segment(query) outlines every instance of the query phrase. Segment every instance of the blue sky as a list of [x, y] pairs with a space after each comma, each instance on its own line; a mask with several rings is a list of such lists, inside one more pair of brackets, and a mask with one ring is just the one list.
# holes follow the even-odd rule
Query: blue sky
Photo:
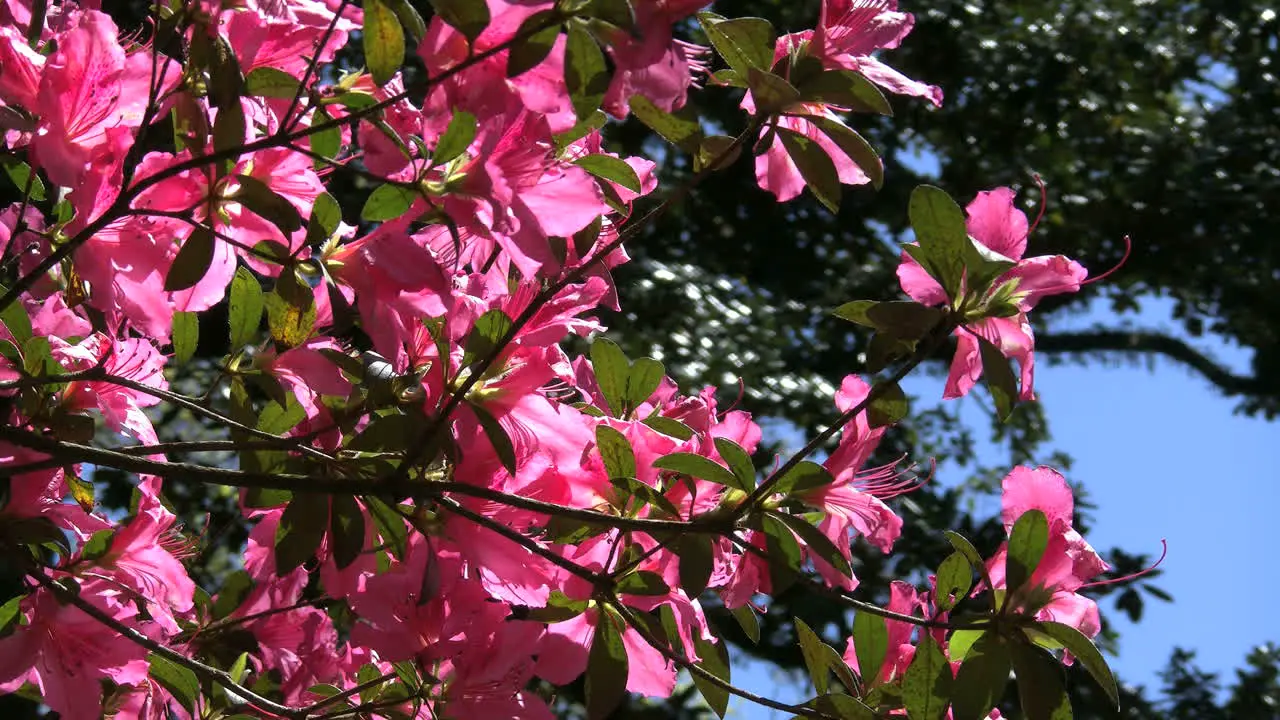
[[[1172, 361], [1157, 359], [1148, 365], [1038, 365], [1035, 388], [1044, 404], [1054, 440], [1044, 450], [1063, 449], [1076, 459], [1068, 477], [1083, 484], [1096, 508], [1088, 539], [1099, 551], [1115, 547], [1158, 556], [1162, 537], [1170, 548], [1157, 584], [1175, 597], [1171, 605], [1148, 597], [1142, 622], [1134, 625], [1117, 612], [1109, 613], [1121, 635], [1119, 656], [1109, 659], [1123, 681], [1158, 688], [1158, 674], [1175, 646], [1193, 649], [1202, 668], [1230, 678], [1251, 648], [1268, 641], [1280, 643], [1280, 616], [1254, 609], [1280, 593], [1280, 578], [1265, 570], [1279, 492], [1280, 444], [1276, 444], [1277, 425], [1233, 413], [1234, 404], [1202, 378]], [[759, 664], [735, 664], [735, 679], [756, 692], [793, 701], [805, 690]], [[1141, 314], [1128, 317], [1134, 327], [1165, 331], [1184, 338], [1170, 315], [1172, 303], [1161, 299], [1145, 300]], [[1189, 341], [1236, 371], [1247, 371], [1250, 353], [1212, 338]], [[959, 400], [964, 419], [982, 436], [990, 401], [980, 388], [977, 397]], [[1100, 302], [1087, 313], [1055, 323], [1052, 330], [1084, 329], [1097, 322], [1116, 323]], [[916, 376], [904, 383], [909, 393], [935, 398], [941, 394], [942, 378]], [[786, 716], [734, 700], [735, 718], [781, 718]], [[992, 465], [1008, 460], [999, 448], [979, 443], [979, 458]], [[939, 482], [958, 483], [963, 471], [941, 467]], [[990, 500], [989, 511], [998, 513], [998, 500]]]

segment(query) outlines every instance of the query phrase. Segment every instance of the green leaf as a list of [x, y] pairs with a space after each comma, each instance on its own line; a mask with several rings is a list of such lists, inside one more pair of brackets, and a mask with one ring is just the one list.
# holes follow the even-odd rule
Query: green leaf
[[682, 536], [675, 541], [673, 548], [679, 559], [679, 575], [681, 587], [689, 598], [696, 599], [706, 588], [714, 566], [714, 556], [710, 537], [704, 534], [688, 534]]
[[634, 169], [622, 159], [607, 154], [591, 154], [580, 157], [572, 162], [596, 177], [608, 181], [613, 182], [635, 193], [641, 192], [642, 188], [638, 177]]
[[1011, 643], [1009, 647], [1022, 709], [1027, 720], [1070, 720], [1073, 716], [1063, 680], [1061, 667], [1054, 658], [1040, 649], [1019, 643]]
[[626, 694], [628, 667], [627, 653], [622, 641], [622, 632], [626, 625], [624, 619], [608, 605], [600, 606], [596, 629], [589, 652], [585, 682], [585, 702], [588, 720], [602, 720], [608, 717], [621, 702]]
[[826, 486], [834, 482], [834, 477], [822, 465], [809, 461], [801, 461], [784, 475], [774, 486], [774, 492], [786, 495], [800, 493]]
[[1041, 510], [1032, 509], [1023, 513], [1015, 522], [1011, 531], [1008, 545], [1006, 567], [1006, 584], [1008, 592], [1012, 595], [1024, 586], [1030, 579], [1039, 565], [1047, 547], [1049, 536], [1049, 528], [1047, 518]]
[[238, 267], [230, 285], [229, 310], [230, 348], [234, 352], [255, 341], [260, 324], [264, 305], [264, 297], [258, 280], [246, 267]]
[[761, 636], [759, 619], [754, 611], [748, 603], [732, 609], [731, 608], [730, 612], [739, 624], [743, 631], [752, 642], [758, 644]]
[[300, 86], [299, 80], [288, 73], [270, 66], [263, 66], [251, 70], [245, 77], [245, 89], [248, 95], [258, 97], [266, 97], [286, 99], [292, 100], [298, 93]]
[[234, 176], [238, 186], [234, 191], [227, 195], [227, 200], [238, 202], [251, 211], [274, 224], [287, 236], [303, 227], [302, 219], [297, 209], [287, 200], [278, 194], [262, 181], [256, 177], [241, 174]]
[[968, 539], [956, 532], [948, 530], [944, 532], [945, 537], [955, 550], [967, 559], [974, 570], [981, 572], [985, 567], [985, 563], [981, 555]]
[[776, 517], [789, 527], [803, 542], [806, 548], [814, 555], [821, 558], [843, 575], [852, 578], [852, 570], [848, 560], [832, 541], [816, 527], [802, 517], [785, 513], [771, 512], [769, 516]]
[[994, 402], [998, 419], [1002, 422], [1007, 421], [1018, 399], [1018, 382], [1011, 365], [1011, 361], [1002, 354], [999, 348], [981, 336], [976, 336], [979, 344], [985, 382]]
[[804, 102], [813, 102], [834, 105], [861, 112], [869, 112], [889, 116], [893, 115], [891, 106], [879, 88], [860, 74], [851, 70], [837, 69], [823, 72], [805, 79], [798, 83], [798, 89]]
[[615, 586], [616, 593], [646, 596], [662, 596], [671, 593], [670, 589], [659, 575], [651, 571], [640, 570], [629, 574], [618, 580]]
[[515, 476], [517, 471], [517, 460], [512, 442], [506, 431], [492, 414], [477, 404], [470, 405], [486, 435], [492, 444], [501, 463], [511, 476]]
[[866, 309], [866, 318], [873, 327], [904, 338], [921, 339], [936, 327], [946, 317], [946, 312], [943, 308], [930, 307], [911, 301], [889, 301], [874, 304]]
[[616, 417], [622, 417], [627, 410], [626, 406], [627, 388], [630, 376], [630, 363], [621, 349], [613, 342], [604, 338], [596, 338], [592, 344], [590, 351], [592, 365], [598, 385], [611, 413]]
[[414, 42], [420, 42], [425, 34], [427, 27], [423, 18], [408, 0], [383, 0], [391, 8], [402, 25]]
[[309, 286], [292, 271], [283, 271], [277, 279], [275, 289], [265, 297], [265, 302], [269, 329], [272, 337], [276, 342], [288, 348], [299, 346], [310, 337], [314, 329], [317, 312], [312, 291]]
[[652, 415], [641, 422], [646, 425], [662, 434], [682, 440], [687, 440], [693, 437], [695, 433], [690, 427], [677, 420], [657, 415]]
[[228, 672], [234, 682], [238, 683], [242, 682], [245, 673], [247, 669], [249, 654], [243, 651], [229, 669]]
[[920, 248], [924, 250], [925, 260], [908, 250], [942, 286], [949, 297], [955, 298], [959, 290], [964, 264], [965, 247], [969, 243], [964, 212], [942, 189], [927, 185], [921, 185], [914, 189], [909, 202], [909, 218]]
[[705, 169], [720, 170], [728, 167], [736, 162], [741, 153], [741, 146], [737, 145], [735, 138], [722, 135], [705, 136], [698, 144], [694, 156], [694, 172], [700, 172]]
[[816, 691], [820, 694], [828, 693], [830, 685], [830, 669], [826, 663], [827, 655], [823, 649], [826, 644], [822, 640], [805, 622], [796, 616], [793, 620], [798, 636], [798, 641], [806, 668]]
[[330, 518], [329, 534], [334, 561], [338, 569], [344, 569], [353, 563], [363, 550], [365, 538], [365, 521], [363, 512], [353, 496], [345, 495], [335, 495], [332, 499]]
[[612, 427], [605, 425], [601, 425], [596, 427], [596, 441], [607, 472], [611, 478], [636, 478], [636, 458], [630, 443], [624, 434]]
[[179, 704], [190, 713], [195, 713], [197, 699], [201, 696], [199, 679], [192, 670], [155, 653], [148, 654], [149, 672], [151, 678], [168, 691]]
[[88, 541], [81, 547], [80, 554], [81, 560], [88, 561], [96, 560], [102, 557], [109, 551], [114, 535], [114, 530], [102, 530], [94, 533]]
[[879, 156], [868, 142], [858, 133], [833, 118], [810, 116], [806, 118], [824, 132], [867, 176], [875, 189], [879, 190], [883, 184], [883, 164]]
[[649, 357], [642, 357], [630, 363], [630, 370], [628, 374], [627, 385], [624, 399], [629, 410], [633, 410], [646, 401], [660, 385], [665, 375], [665, 368], [661, 362]]
[[[728, 684], [731, 680], [731, 669], [727, 646], [723, 641], [713, 643], [703, 639], [700, 633], [694, 632], [695, 649], [700, 659], [696, 666]], [[723, 719], [727, 710], [729, 695], [727, 690], [698, 675], [691, 674], [695, 686], [717, 716]]]
[[478, 125], [475, 115], [465, 111], [455, 110], [445, 131], [440, 137], [432, 156], [432, 165], [436, 166], [450, 162], [467, 151], [476, 135]]
[[497, 353], [500, 345], [514, 325], [510, 317], [500, 309], [494, 308], [486, 312], [478, 318], [473, 329], [465, 341], [462, 365], [466, 367], [481, 359], [490, 357]]
[[408, 211], [413, 203], [419, 196], [417, 192], [411, 188], [390, 184], [385, 184], [379, 186], [370, 194], [361, 211], [361, 219], [370, 222], [380, 222], [394, 219], [399, 217]]
[[773, 65], [775, 39], [774, 29], [768, 21], [760, 18], [737, 18], [729, 20], [710, 12], [700, 12], [698, 18], [704, 31], [717, 52], [729, 66], [744, 77], [750, 69], [767, 70]]
[[1064, 648], [1082, 664], [1107, 694], [1116, 709], [1120, 710], [1120, 702], [1116, 680], [1102, 655], [1091, 641], [1074, 627], [1059, 622], [1042, 622], [1035, 627], [1061, 643]]
[[480, 35], [489, 24], [490, 16], [486, 3], [469, 0], [429, 0], [436, 14], [447, 24], [459, 31], [472, 42]]
[[788, 129], [779, 127], [776, 132], [788, 155], [795, 164], [811, 193], [833, 214], [838, 212], [841, 189], [841, 185], [836, 167], [824, 149], [811, 138]]
[[756, 117], [772, 116], [780, 113], [800, 100], [800, 93], [785, 79], [765, 70], [752, 68], [747, 71], [748, 85], [756, 105]]
[[876, 685], [888, 651], [888, 635], [886, 622], [883, 617], [859, 610], [855, 615], [852, 638], [863, 684], [867, 688]]
[[[219, 107], [215, 118], [213, 132], [213, 140], [214, 150], [218, 152], [227, 152], [243, 147], [245, 143], [246, 123], [242, 108], [238, 101], [231, 104]], [[223, 167], [233, 166], [238, 158], [238, 154], [227, 159]]]
[[680, 517], [680, 511], [660, 492], [633, 477], [611, 477], [609, 483], [618, 490], [617, 500], [614, 505], [623, 510], [632, 499], [640, 500], [641, 505], [633, 508], [633, 512], [637, 512], [644, 505], [649, 505], [661, 510], [663, 514], [672, 517]]
[[560, 34], [561, 24], [557, 19], [557, 12], [553, 10], [543, 10], [530, 16], [522, 23], [517, 31], [516, 36], [522, 38], [513, 43], [508, 53], [507, 68], [507, 78], [513, 78], [541, 64], [550, 53]]
[[766, 515], [762, 521], [762, 528], [765, 534], [767, 556], [773, 595], [778, 595], [793, 584], [802, 566], [803, 557], [802, 551], [793, 534], [786, 524], [773, 515]]
[[329, 504], [327, 496], [315, 493], [299, 493], [293, 497], [281, 516], [275, 536], [275, 549], [276, 575], [288, 574], [314, 556], [322, 541], [329, 523]]
[[213, 605], [213, 616], [215, 620], [225, 618], [237, 609], [252, 589], [254, 584], [252, 578], [244, 570], [238, 570], [229, 574], [225, 579]]
[[968, 559], [961, 552], [955, 552], [947, 557], [939, 566], [936, 577], [936, 602], [940, 610], [950, 610], [966, 596], [972, 586], [973, 570]]
[[906, 417], [908, 410], [908, 400], [904, 392], [898, 383], [894, 382], [884, 386], [883, 390], [872, 400], [867, 410], [868, 421], [871, 428], [876, 428], [894, 425]]
[[691, 153], [696, 153], [703, 136], [699, 121], [688, 106], [674, 114], [663, 111], [642, 95], [632, 95], [628, 102], [633, 115], [655, 132], [671, 143]]
[[703, 456], [692, 453], [682, 452], [676, 452], [661, 457], [654, 461], [653, 467], [662, 470], [667, 470], [702, 479], [718, 484], [745, 491], [749, 490], [734, 473], [717, 463]]
[[181, 246], [165, 278], [164, 288], [165, 292], [176, 292], [192, 288], [201, 281], [212, 264], [216, 248], [216, 240], [210, 229], [204, 225], [197, 225]]
[[25, 595], [19, 595], [10, 599], [2, 605], [0, 605], [0, 637], [4, 637], [9, 633], [16, 623], [20, 615], [20, 607]]
[[197, 313], [189, 311], [176, 311], [173, 316], [172, 342], [174, 347], [175, 361], [179, 364], [184, 364], [189, 361], [194, 354], [198, 343], [199, 326]]
[[392, 555], [398, 559], [403, 559], [405, 555], [408, 532], [405, 521], [393, 507], [386, 502], [376, 497], [366, 495], [365, 500], [366, 506], [378, 530], [379, 535], [388, 548]]
[[952, 662], [958, 662], [963, 661], [976, 641], [984, 635], [986, 631], [977, 629], [954, 630], [948, 638], [948, 655]]
[[[17, 345], [24, 345], [33, 335], [33, 331], [30, 318], [24, 305], [20, 300], [15, 300], [0, 310], [0, 321], [8, 330]], [[6, 293], [9, 289], [0, 284], [0, 295]]]
[[849, 695], [833, 693], [816, 698], [811, 704], [827, 713], [844, 720], [878, 720], [879, 716], [876, 712], [861, 701]]
[[0, 156], [0, 166], [20, 193], [26, 191], [28, 182], [31, 182], [30, 199], [36, 201], [42, 201], [46, 199], [45, 186], [37, 174], [33, 176], [31, 168], [28, 164], [19, 160], [15, 156], [9, 155]]
[[579, 23], [571, 23], [568, 27], [564, 66], [566, 86], [577, 118], [588, 118], [601, 104], [610, 84], [610, 78], [604, 56], [594, 37]]
[[954, 684], [954, 678], [946, 657], [937, 643], [929, 633], [922, 633], [912, 661], [904, 675], [902, 685], [903, 701], [909, 720], [939, 720], [944, 716], [949, 705]]
[[379, 86], [384, 85], [393, 78], [404, 62], [405, 40], [401, 23], [385, 0], [365, 0], [363, 7], [364, 24], [362, 30], [365, 59], [374, 82]]
[[[341, 152], [342, 142], [341, 129], [337, 126], [331, 126], [326, 129], [315, 132], [308, 136], [311, 150], [315, 153], [330, 159], [335, 158]], [[322, 108], [316, 107], [310, 126], [317, 127], [329, 123], [332, 119]], [[327, 164], [318, 160], [314, 163], [318, 169], [323, 169]]]
[[741, 446], [727, 438], [718, 437], [714, 439], [714, 445], [720, 455], [741, 483], [742, 489], [751, 490], [756, 487], [756, 475], [754, 466], [750, 456]]
[[957, 673], [952, 704], [954, 720], [984, 720], [1003, 696], [1009, 677], [1011, 662], [1007, 645], [996, 632], [987, 632], [973, 643]]

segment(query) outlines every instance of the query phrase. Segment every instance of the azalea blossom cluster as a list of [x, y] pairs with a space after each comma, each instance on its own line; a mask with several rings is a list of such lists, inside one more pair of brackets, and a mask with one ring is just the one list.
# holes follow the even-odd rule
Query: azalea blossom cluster
[[[857, 537], [890, 553], [904, 523], [885, 501], [919, 485], [909, 468], [866, 468], [887, 428], [882, 390], [851, 374], [835, 396], [840, 442], [821, 464], [798, 455], [761, 480], [751, 460], [763, 432], [747, 412], [718, 407], [715, 387], [684, 396], [659, 364], [596, 337], [589, 353], [572, 357], [560, 343], [604, 330], [591, 313], [620, 302], [609, 271], [625, 260], [633, 204], [656, 190], [655, 162], [606, 150], [603, 123], [633, 113], [713, 172], [754, 143], [759, 184], [785, 201], [807, 186], [826, 203], [834, 197], [814, 168], [826, 161], [844, 184], [879, 183], [880, 161], [844, 120], [845, 111], [878, 111], [881, 88], [941, 103], [941, 91], [904, 77], [872, 55], [901, 42], [913, 20], [888, 0], [826, 0], [817, 29], [752, 46], [762, 21], [698, 16], [725, 68], [708, 81], [713, 51], [673, 36], [707, 2], [437, 2], [426, 21], [407, 2], [323, 0], [161, 2], [143, 34], [126, 34], [94, 3], [0, 3], [0, 108], [8, 170], [22, 197], [0, 213], [5, 284], [0, 310], [0, 472], [8, 486], [0, 507], [0, 548], [26, 588], [0, 608], [0, 691], [33, 695], [68, 720], [248, 713], [306, 719], [344, 710], [388, 717], [552, 718], [538, 682], [565, 686], [587, 673], [587, 714], [601, 718], [628, 692], [667, 698], [685, 669], [719, 713], [733, 687], [705, 603], [723, 604], [749, 627], [767, 596], [800, 581], [848, 598], [858, 584], [849, 544]], [[914, 708], [899, 687], [925, 642], [964, 674], [963, 656], [943, 629], [914, 639], [906, 615], [939, 627], [957, 603], [985, 593], [997, 615], [1038, 623], [1076, 658], [1084, 651], [1053, 622], [1090, 638], [1100, 631], [1096, 605], [1076, 591], [1107, 567], [1072, 527], [1071, 489], [1053, 470], [1019, 468], [1006, 479], [1004, 509], [1011, 542], [987, 559], [972, 553], [927, 592], [895, 583], [883, 643], [856, 634], [833, 669], [854, 696], [825, 694], [796, 713], [833, 717], [842, 701]], [[938, 319], [914, 340], [956, 333], [961, 343], [948, 396], [967, 393], [979, 375], [969, 337], [982, 335], [1022, 365], [1024, 397], [1031, 392], [1031, 337], [1024, 315], [1041, 295], [1078, 289], [1084, 270], [1066, 259], [1024, 259], [1027, 224], [1004, 188], [970, 205], [967, 235], [996, 255], [1001, 273], [955, 285], [909, 255], [900, 270], [905, 290]], [[251, 531], [240, 565], [210, 586], [190, 574], [201, 544], [166, 506], [165, 488], [199, 482], [233, 486]], [[704, 83], [746, 88], [747, 131], [735, 138], [707, 136], [680, 123], [691, 89]], [[200, 312], [228, 306], [228, 351], [203, 398], [177, 394], [167, 380], [197, 352]], [[138, 478], [129, 516], [110, 517], [94, 504], [91, 467], [114, 467]], [[162, 442], [148, 408], [170, 403], [222, 432], [221, 441]], [[364, 208], [343, 208], [325, 188], [344, 172], [370, 187]], [[1044, 518], [1046, 545], [1029, 562], [1021, 517]], [[172, 453], [235, 452], [230, 466], [171, 461]], [[343, 65], [344, 49], [362, 43], [366, 68]], [[413, 70], [402, 69], [407, 42], [417, 43]]]

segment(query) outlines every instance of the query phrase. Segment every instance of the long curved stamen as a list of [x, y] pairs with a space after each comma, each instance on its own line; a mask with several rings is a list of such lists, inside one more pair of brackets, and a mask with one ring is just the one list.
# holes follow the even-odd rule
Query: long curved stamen
[[1100, 275], [1087, 279], [1080, 284], [1082, 286], [1100, 281], [1108, 277], [1122, 267], [1126, 263], [1130, 256], [1132, 248], [1132, 243], [1129, 235], [1124, 236], [1125, 251], [1121, 259], [1112, 267]]
[[1031, 225], [1026, 235], [1027, 239], [1035, 231], [1043, 218], [1047, 205], [1047, 192], [1045, 184], [1040, 176], [1037, 172], [1033, 177], [1039, 188], [1041, 193], [1041, 199], [1038, 211], [1037, 217]]
[[1151, 565], [1146, 568], [1134, 573], [1120, 577], [1092, 582], [1081, 585], [1079, 589], [1105, 586], [1130, 581], [1151, 573], [1163, 562], [1167, 554], [1167, 540], [1161, 538], [1162, 552], [1159, 558]]
[[898, 469], [899, 464], [905, 459], [905, 455], [899, 459], [885, 465], [860, 472], [854, 477], [853, 484], [859, 490], [883, 500], [915, 491], [931, 480], [936, 469], [936, 461], [931, 461], [931, 469], [929, 475], [923, 479], [914, 472], [915, 468], [914, 464], [902, 470]]

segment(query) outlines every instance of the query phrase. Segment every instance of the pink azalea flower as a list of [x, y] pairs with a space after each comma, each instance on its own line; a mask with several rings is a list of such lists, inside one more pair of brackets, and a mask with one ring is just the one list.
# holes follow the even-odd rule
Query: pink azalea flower
[[[28, 624], [19, 626], [14, 633], [0, 640], [0, 692], [13, 692], [25, 682], [33, 682], [40, 690], [43, 701], [67, 720], [96, 720], [102, 716], [102, 698], [98, 681], [107, 678], [122, 686], [145, 682], [148, 676], [147, 651], [72, 605], [60, 603], [50, 592], [42, 588], [22, 601], [22, 609]], [[81, 597], [114, 619], [132, 625], [136, 610], [129, 598], [104, 581], [92, 580], [81, 584]]]
[[[53, 355], [70, 371], [85, 370], [101, 364], [106, 373], [159, 389], [166, 389], [168, 385], [163, 375], [165, 359], [149, 341], [136, 338], [112, 340], [98, 332], [76, 345], [55, 346]], [[100, 411], [108, 427], [114, 431], [126, 433], [147, 445], [159, 442], [154, 429], [142, 408], [159, 404], [160, 399], [153, 395], [122, 386], [110, 381], [94, 381], [69, 382], [62, 394], [61, 405], [68, 412], [77, 413], [93, 410]]]
[[818, 25], [809, 37], [789, 36], [779, 40], [780, 46], [786, 38], [794, 38], [793, 42], [809, 39], [808, 53], [822, 60], [825, 67], [855, 70], [873, 82], [894, 93], [927, 98], [936, 106], [941, 106], [943, 96], [940, 88], [909, 79], [873, 56], [877, 50], [896, 48], [914, 26], [914, 15], [899, 12], [897, 0], [824, 0]]
[[684, 107], [689, 89], [694, 86], [698, 76], [707, 74], [710, 48], [674, 39], [672, 35], [672, 26], [710, 3], [705, 0], [655, 0], [636, 5], [636, 28], [634, 33], [617, 33], [607, 48], [616, 66], [603, 103], [604, 109], [616, 117], [624, 119], [629, 112], [628, 100], [632, 95], [640, 94], [668, 112]]
[[94, 561], [95, 567], [89, 574], [101, 574], [138, 594], [147, 604], [150, 615], [167, 633], [176, 633], [180, 630], [175, 617], [190, 612], [194, 605], [194, 585], [181, 561], [181, 556], [189, 554], [189, 545], [174, 528], [176, 517], [163, 507], [158, 497], [161, 482], [158, 477], [150, 477], [138, 486], [140, 499], [137, 514], [114, 535], [106, 554]]
[[[1040, 563], [1019, 595], [1040, 620], [1061, 622], [1075, 627], [1089, 637], [1095, 636], [1101, 628], [1097, 606], [1094, 601], [1076, 592], [1090, 579], [1106, 571], [1109, 567], [1073, 527], [1073, 496], [1065, 479], [1053, 469], [1017, 467], [1003, 480], [1002, 517], [1006, 530], [1010, 530], [1021, 515], [1033, 509], [1044, 513], [1049, 523], [1049, 542]], [[995, 588], [1005, 587], [1007, 548], [1005, 544], [988, 563], [988, 571]]]
[[[889, 619], [885, 623], [888, 634], [886, 652], [877, 678], [863, 680], [869, 685], [893, 683], [904, 675], [914, 656], [915, 646], [912, 642], [912, 636], [917, 626], [905, 621]], [[927, 599], [908, 583], [901, 581], [892, 581], [890, 599], [886, 609], [904, 615], [914, 615], [927, 613]], [[850, 637], [843, 657], [846, 663], [861, 676], [862, 672], [859, 665], [854, 639]]]
[[[1008, 187], [981, 192], [967, 207], [967, 230], [972, 239], [993, 253], [1017, 264], [994, 281], [988, 298], [998, 294], [1014, 307], [1015, 314], [1008, 317], [984, 317], [956, 330], [958, 346], [944, 391], [944, 398], [957, 398], [967, 394], [983, 373], [978, 336], [995, 345], [1005, 357], [1017, 360], [1021, 371], [1021, 400], [1034, 400], [1034, 336], [1026, 314], [1044, 296], [1078, 291], [1088, 273], [1082, 265], [1063, 256], [1043, 256], [1024, 258], [1028, 234], [1028, 223], [1025, 215], [1014, 207], [1014, 192]], [[926, 305], [946, 305], [952, 301], [940, 285], [905, 251], [897, 272], [904, 291], [916, 301]]]

